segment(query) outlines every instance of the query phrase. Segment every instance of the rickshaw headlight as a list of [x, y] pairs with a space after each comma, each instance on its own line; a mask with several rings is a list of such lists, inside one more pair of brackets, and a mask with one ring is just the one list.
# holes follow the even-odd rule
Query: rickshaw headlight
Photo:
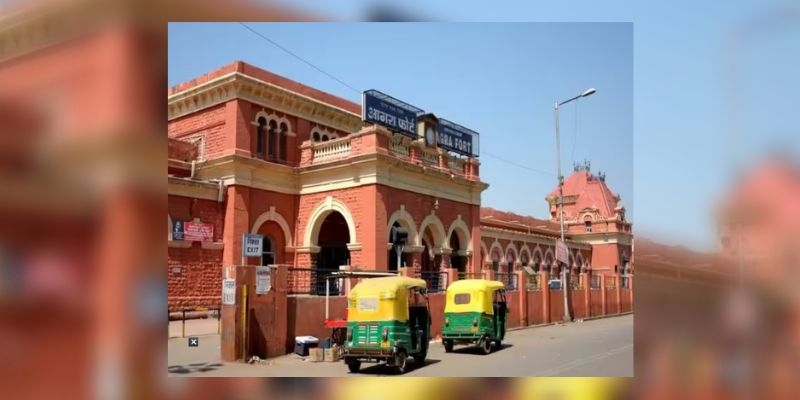
[[477, 318], [474, 318], [473, 321], [473, 326], [476, 327], [477, 327], [478, 323], [478, 322]]
[[347, 341], [352, 341], [353, 339], [353, 330], [352, 328], [348, 328], [347, 331]]
[[445, 321], [445, 326], [449, 326], [449, 318], [446, 318]]
[[384, 326], [386, 327], [383, 327], [382, 336], [382, 341], [384, 341], [384, 342], [388, 340], [388, 327]]

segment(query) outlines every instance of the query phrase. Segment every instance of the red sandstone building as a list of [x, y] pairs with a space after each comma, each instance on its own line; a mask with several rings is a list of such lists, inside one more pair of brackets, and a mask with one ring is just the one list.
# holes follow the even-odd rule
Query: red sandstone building
[[[288, 265], [289, 288], [297, 293], [315, 294], [315, 273], [345, 268], [361, 270], [394, 271], [408, 266], [408, 273], [427, 279], [434, 286], [444, 286], [442, 271], [455, 270], [464, 277], [490, 269], [516, 286], [512, 278], [518, 270], [558, 272], [553, 252], [559, 232], [557, 209], [553, 193], [545, 199], [552, 205], [549, 221], [481, 207], [481, 193], [490, 186], [480, 180], [479, 159], [454, 155], [425, 139], [420, 121], [418, 141], [362, 120], [360, 105], [303, 85], [242, 62], [235, 62], [168, 90], [170, 150], [168, 187], [169, 299], [170, 308], [219, 304], [223, 265]], [[565, 221], [571, 269], [575, 272], [630, 272], [632, 233], [619, 197], [606, 186], [604, 176], [595, 174], [584, 164], [565, 180]], [[263, 256], [242, 259], [242, 234], [257, 233], [264, 236]], [[388, 238], [392, 226], [404, 227], [410, 235], [399, 264]], [[184, 240], [173, 237], [176, 222], [185, 226]], [[430, 113], [421, 119], [436, 120]]]

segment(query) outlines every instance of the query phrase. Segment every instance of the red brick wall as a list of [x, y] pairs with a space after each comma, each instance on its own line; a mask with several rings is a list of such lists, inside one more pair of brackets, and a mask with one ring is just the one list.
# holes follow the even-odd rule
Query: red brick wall
[[[305, 336], [310, 335], [322, 340], [331, 336], [331, 329], [324, 327], [325, 311], [325, 297], [300, 297], [290, 296], [288, 300], [288, 330], [286, 348], [287, 352], [293, 351], [295, 336]], [[343, 319], [346, 306], [346, 298], [343, 296], [330, 297], [330, 304], [329, 313], [331, 319]]]
[[509, 328], [521, 326], [520, 322], [521, 316], [520, 304], [519, 299], [520, 294], [519, 291], [511, 291], [506, 293], [506, 299], [510, 313], [509, 313], [507, 321], [508, 321], [507, 325]]
[[430, 334], [431, 338], [441, 338], [443, 323], [443, 319], [446, 300], [446, 296], [445, 293], [437, 293], [429, 295], [429, 306], [431, 317], [431, 332]]
[[[168, 285], [168, 305], [170, 311], [176, 311], [186, 307], [217, 306], [221, 304], [221, 282], [222, 272], [221, 268], [222, 250], [205, 250], [201, 248], [200, 243], [194, 243], [191, 248], [169, 248], [167, 265]], [[174, 267], [180, 267], [180, 273], [173, 272]]]
[[545, 322], [543, 311], [543, 291], [529, 291], [527, 296], [528, 306], [528, 318], [529, 324], [534, 325], [546, 323]]
[[624, 288], [622, 288], [620, 293], [621, 297], [620, 296], [621, 302], [621, 312], [628, 312], [632, 311], [631, 303], [630, 298], [630, 289]]
[[190, 221], [198, 217], [202, 223], [210, 223], [214, 225], [214, 241], [218, 242], [222, 241], [223, 228], [224, 224], [224, 205], [215, 201], [202, 199], [196, 199], [180, 196], [168, 195], [168, 212], [173, 221], [179, 220], [184, 221]]
[[613, 314], [620, 313], [620, 306], [616, 299], [616, 289], [606, 289], [606, 294], [607, 314]]
[[602, 315], [602, 293], [600, 289], [594, 290], [590, 289], [590, 302], [591, 316], [597, 316]]
[[204, 137], [204, 149], [201, 149], [205, 159], [211, 159], [223, 155], [227, 149], [225, 116], [226, 104], [221, 104], [200, 111], [192, 114], [181, 117], [168, 122], [168, 136], [171, 138], [178, 138], [182, 140], [190, 140], [200, 137]]
[[579, 289], [577, 290], [571, 290], [570, 297], [570, 305], [573, 319], [589, 317], [586, 313], [585, 300], [585, 294], [584, 289]]
[[551, 290], [550, 292], [551, 296], [550, 301], [550, 322], [557, 322], [562, 320], [564, 315], [563, 298], [563, 294], [562, 290]]

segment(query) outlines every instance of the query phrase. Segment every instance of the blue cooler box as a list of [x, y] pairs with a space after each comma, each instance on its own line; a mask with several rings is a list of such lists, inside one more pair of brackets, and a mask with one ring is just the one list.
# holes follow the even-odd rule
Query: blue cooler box
[[309, 355], [309, 348], [317, 348], [319, 341], [316, 337], [310, 336], [299, 336], [295, 338], [295, 346], [294, 350], [295, 354], [305, 357]]

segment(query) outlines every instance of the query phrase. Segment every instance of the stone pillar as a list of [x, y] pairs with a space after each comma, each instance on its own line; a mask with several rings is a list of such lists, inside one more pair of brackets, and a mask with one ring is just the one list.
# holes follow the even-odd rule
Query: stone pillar
[[417, 277], [421, 277], [421, 259], [423, 255], [422, 253], [425, 247], [419, 246], [412, 246], [407, 249], [411, 256], [411, 264], [407, 267], [412, 271], [410, 276]]
[[602, 309], [602, 315], [606, 315], [608, 314], [607, 305], [606, 282], [606, 275], [601, 273], [600, 278], [601, 301]]
[[527, 273], [524, 271], [516, 271], [517, 278], [519, 297], [519, 304], [520, 326], [524, 327], [528, 325], [528, 293], [526, 285], [527, 277]]
[[634, 279], [633, 275], [628, 276], [629, 284], [629, 294], [630, 298], [631, 312], [633, 312], [634, 291], [633, 287], [633, 283]]
[[249, 232], [250, 188], [236, 185], [227, 187], [227, 198], [224, 222], [223, 241], [224, 242], [222, 263], [227, 266], [238, 265], [242, 264], [242, 234]]
[[495, 280], [495, 271], [490, 268], [488, 269], [483, 270], [483, 279], [490, 280]]
[[482, 270], [482, 265], [484, 261], [481, 252], [481, 245], [482, 241], [481, 237], [480, 218], [480, 206], [471, 205], [470, 208], [470, 215], [468, 224], [470, 228], [472, 256], [471, 259], [471, 263], [467, 269], [469, 272], [476, 273]]
[[458, 270], [454, 268], [450, 268], [448, 269], [447, 270], [447, 286], [444, 288], [449, 287], [449, 285], [458, 280]]
[[551, 297], [548, 283], [549, 279], [549, 274], [546, 270], [540, 272], [540, 279], [542, 302], [542, 311], [545, 323], [550, 323], [550, 303]]
[[616, 288], [615, 293], [617, 305], [617, 313], [621, 313], [622, 312], [621, 299], [621, 282], [620, 275], [618, 274], [614, 277], [616, 282], [615, 287]]
[[584, 308], [585, 306], [584, 318], [591, 317], [591, 304], [590, 299], [591, 301], [590, 284], [588, 274], [583, 271], [580, 275], [580, 280], [582, 284], [582, 288], [584, 292]]

